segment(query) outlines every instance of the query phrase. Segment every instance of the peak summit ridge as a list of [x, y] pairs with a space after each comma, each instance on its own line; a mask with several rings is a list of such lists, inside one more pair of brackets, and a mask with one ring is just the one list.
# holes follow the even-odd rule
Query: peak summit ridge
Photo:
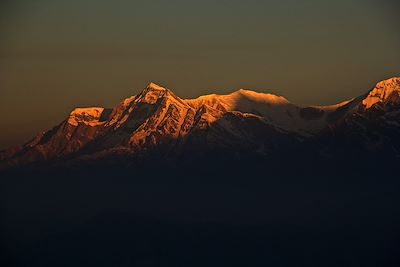
[[[283, 147], [300, 145], [311, 141], [320, 143], [322, 139], [339, 138], [349, 139], [368, 150], [388, 147], [395, 153], [400, 150], [400, 143], [393, 138], [395, 132], [400, 132], [400, 78], [393, 78], [379, 83], [367, 94], [336, 105], [301, 107], [293, 104], [283, 97], [242, 89], [226, 95], [211, 94], [192, 99], [181, 99], [169, 89], [151, 82], [138, 94], [125, 99], [112, 110], [101, 107], [75, 108], [66, 120], [47, 132], [41, 133], [25, 145], [0, 152], [0, 166], [16, 166], [30, 163], [71, 157], [77, 160], [86, 157], [94, 158], [111, 156], [120, 153], [136, 156], [155, 152], [159, 156], [186, 155], [216, 150], [229, 151], [243, 151], [268, 155], [275, 153]], [[323, 145], [329, 148], [332, 141]], [[381, 141], [376, 144], [376, 137]]]

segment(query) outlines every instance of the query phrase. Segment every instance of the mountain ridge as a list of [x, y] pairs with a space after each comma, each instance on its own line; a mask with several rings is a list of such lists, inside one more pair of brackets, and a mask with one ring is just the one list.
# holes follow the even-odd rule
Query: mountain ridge
[[[287, 146], [297, 147], [312, 140], [318, 140], [318, 153], [330, 146], [325, 143], [334, 136], [356, 136], [354, 142], [358, 144], [360, 139], [364, 140], [362, 146], [367, 150], [376, 146], [370, 134], [377, 134], [384, 151], [388, 146], [397, 155], [400, 147], [394, 136], [400, 132], [400, 78], [396, 77], [380, 82], [365, 94], [353, 99], [335, 105], [302, 107], [291, 103], [284, 97], [241, 89], [226, 95], [211, 94], [192, 99], [182, 99], [174, 94], [172, 90], [151, 82], [138, 94], [125, 99], [112, 109], [101, 107], [75, 108], [65, 120], [51, 130], [41, 133], [24, 145], [5, 150], [0, 153], [0, 167], [5, 168], [52, 160], [91, 158], [112, 156], [117, 151], [129, 156], [155, 153], [163, 157], [182, 155], [201, 154], [206, 151], [230, 151], [263, 155], [270, 155]], [[328, 148], [332, 152], [336, 148]]]

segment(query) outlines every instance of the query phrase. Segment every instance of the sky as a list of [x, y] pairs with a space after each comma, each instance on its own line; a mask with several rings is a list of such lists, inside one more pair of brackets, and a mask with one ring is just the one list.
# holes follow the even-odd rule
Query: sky
[[301, 105], [333, 104], [363, 94], [372, 88], [376, 82], [394, 76], [400, 76], [400, 43], [399, 18], [400, 4], [393, 0], [311, 0], [307, 1], [289, 0], [204, 0], [200, 1], [180, 0], [85, 0], [25, 0], [13, 1], [3, 0], [0, 4], [0, 111], [2, 115], [0, 137], [0, 149], [23, 143], [41, 131], [49, 129], [64, 120], [74, 107], [96, 106], [113, 107], [125, 98], [138, 93], [152, 81], [169, 88], [182, 98], [190, 98], [209, 93], [228, 93], [241, 88], [282, 95], [292, 102]]

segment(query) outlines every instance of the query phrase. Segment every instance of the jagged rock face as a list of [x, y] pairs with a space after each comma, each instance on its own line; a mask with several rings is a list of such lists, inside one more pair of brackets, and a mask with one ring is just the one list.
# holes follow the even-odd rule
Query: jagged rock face
[[169, 90], [151, 83], [141, 94], [127, 99], [114, 109], [109, 120], [104, 124], [102, 134], [90, 147], [92, 153], [117, 147], [123, 147], [128, 149], [133, 152], [150, 149], [165, 143], [172, 143], [188, 134], [193, 125], [196, 110], [186, 104]]
[[[243, 124], [236, 121], [250, 121], [250, 117], [256, 118], [252, 124], [257, 124], [283, 135], [273, 126], [269, 125], [260, 117], [253, 115], [219, 109], [203, 103], [195, 105], [189, 101], [180, 99], [169, 90], [151, 83], [142, 93], [135, 97], [124, 101], [115, 109], [110, 118], [110, 122], [105, 124], [104, 134], [98, 138], [93, 146], [92, 152], [119, 147], [129, 148], [132, 153], [138, 153], [150, 150], [156, 150], [160, 153], [175, 154], [188, 150], [187, 146], [203, 148], [207, 147], [232, 146], [239, 143], [243, 145], [257, 143], [262, 143], [262, 139], [248, 138], [251, 136], [242, 132]], [[186, 144], [190, 140], [190, 145]]]
[[305, 140], [316, 139], [325, 150], [329, 149], [327, 143], [338, 145], [336, 141], [347, 147], [350, 141], [360, 147], [367, 149], [385, 149], [390, 146], [393, 151], [400, 151], [400, 145], [397, 139], [400, 127], [400, 78], [394, 78], [379, 83], [368, 94], [334, 106], [318, 107], [297, 107], [282, 97], [268, 94], [262, 94], [246, 90], [240, 90], [226, 96], [214, 95], [202, 96], [196, 99], [182, 100], [169, 90], [151, 82], [140, 94], [126, 99], [113, 109], [106, 109], [101, 107], [79, 108], [72, 111], [67, 119], [50, 131], [42, 133], [23, 146], [4, 151], [0, 155], [0, 159], [5, 166], [16, 165], [44, 160], [92, 158], [111, 156], [116, 153], [138, 155], [156, 153], [160, 156], [172, 156], [209, 151], [228, 151], [269, 155], [288, 146], [301, 144]]

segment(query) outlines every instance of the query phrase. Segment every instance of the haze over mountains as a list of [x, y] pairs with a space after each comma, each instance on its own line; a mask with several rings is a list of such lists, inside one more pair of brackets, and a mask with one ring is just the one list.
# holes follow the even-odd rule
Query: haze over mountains
[[334, 157], [343, 153], [356, 153], [362, 155], [374, 154], [384, 152], [385, 156], [396, 158], [400, 157], [400, 143], [398, 139], [400, 132], [400, 78], [396, 77], [380, 82], [371, 90], [366, 89], [366, 94], [357, 97], [332, 106], [320, 106], [300, 107], [279, 96], [242, 89], [227, 95], [207, 95], [192, 99], [181, 99], [170, 90], [151, 82], [140, 94], [124, 99], [119, 105], [112, 109], [101, 107], [77, 108], [70, 113], [69, 117], [51, 130], [41, 133], [23, 146], [11, 148], [0, 153], [1, 168], [31, 164], [42, 163], [62, 164], [110, 159], [117, 156], [131, 160], [157, 157], [173, 159], [204, 157], [223, 154], [227, 157], [241, 158], [250, 156], [269, 157], [287, 152], [304, 151], [317, 157]]

